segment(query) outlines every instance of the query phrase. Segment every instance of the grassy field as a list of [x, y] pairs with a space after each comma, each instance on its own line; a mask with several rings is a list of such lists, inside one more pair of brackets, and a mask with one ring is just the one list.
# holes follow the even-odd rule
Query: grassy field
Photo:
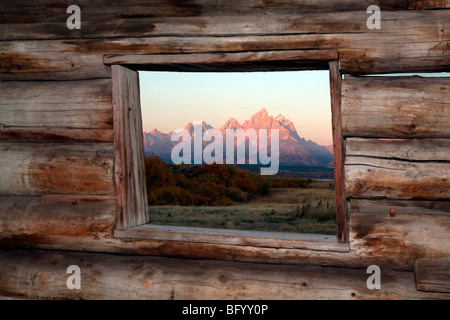
[[324, 183], [314, 188], [303, 189], [299, 188], [272, 188], [269, 195], [243, 203], [238, 203], [228, 206], [176, 206], [170, 205], [149, 207], [150, 219], [151, 224], [200, 227], [227, 229], [270, 231], [325, 234], [336, 235], [336, 223], [335, 190], [327, 187], [329, 183]]

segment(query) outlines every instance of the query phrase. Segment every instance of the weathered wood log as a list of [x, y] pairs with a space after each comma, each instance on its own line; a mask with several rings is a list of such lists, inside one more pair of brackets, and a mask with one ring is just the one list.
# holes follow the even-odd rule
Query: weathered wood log
[[[159, 18], [143, 14], [128, 16], [124, 15], [113, 17], [106, 12], [90, 17], [88, 15], [83, 18], [83, 28], [70, 30], [64, 25], [69, 15], [62, 11], [55, 15], [48, 21], [38, 22], [40, 28], [36, 28], [37, 23], [4, 23], [0, 35], [1, 40], [62, 39], [99, 38], [137, 36], [160, 36], [207, 35], [218, 36], [276, 34], [327, 33], [344, 33], [351, 32], [397, 34], [400, 30], [407, 31], [403, 28], [408, 25], [419, 29], [436, 25], [436, 21], [428, 21], [425, 17], [435, 16], [445, 22], [445, 10], [431, 12], [409, 11], [385, 11], [383, 17], [383, 29], [368, 30], [366, 23], [369, 16], [366, 12], [367, 6], [363, 10], [320, 13], [306, 13], [264, 14], [258, 15], [250, 13], [192, 17], [188, 16]], [[413, 19], [415, 24], [408, 23], [408, 19]], [[421, 32], [430, 32], [425, 29]], [[431, 34], [437, 34], [434, 30]], [[102, 9], [96, 5], [97, 9]], [[396, 19], [396, 23], [391, 22]]]
[[332, 127], [333, 149], [333, 157], [335, 184], [336, 211], [337, 233], [338, 241], [344, 243], [348, 241], [348, 227], [347, 206], [347, 202], [345, 194], [344, 177], [344, 143], [341, 131], [341, 106], [340, 102], [341, 92], [341, 76], [338, 61], [333, 61], [329, 63], [330, 77], [330, 95], [332, 114]]
[[[443, 71], [448, 70], [449, 60], [449, 51], [445, 44], [449, 37], [446, 28], [442, 28], [448, 19], [447, 11], [431, 10], [426, 12], [385, 12], [383, 16], [383, 27], [381, 31], [367, 30], [366, 25], [367, 13], [359, 12], [356, 20], [351, 17], [342, 17], [338, 14], [332, 15], [326, 14], [321, 17], [308, 17], [309, 24], [296, 18], [297, 23], [303, 30], [292, 31], [300, 34], [289, 35], [290, 29], [289, 16], [278, 16], [281, 25], [270, 23], [266, 30], [264, 19], [255, 21], [255, 26], [249, 22], [249, 29], [261, 28], [257, 36], [253, 36], [239, 26], [224, 20], [223, 31], [232, 28], [240, 32], [234, 37], [205, 37], [207, 25], [200, 31], [201, 37], [184, 34], [180, 37], [168, 37], [162, 36], [147, 38], [91, 39], [17, 42], [11, 41], [1, 41], [0, 46], [2, 57], [0, 64], [0, 80], [73, 79], [106, 78], [111, 76], [110, 69], [101, 62], [104, 54], [126, 53], [141, 54], [224, 52], [275, 50], [338, 49], [342, 73], [360, 73]], [[341, 24], [342, 33], [336, 32], [338, 26], [323, 29], [332, 24]], [[240, 15], [234, 18], [238, 24], [246, 20]], [[213, 22], [214, 28], [220, 29], [220, 19]], [[125, 33], [118, 32], [115, 36], [127, 37]], [[175, 25], [173, 30], [183, 30], [179, 29]], [[141, 26], [144, 22], [138, 19]], [[130, 36], [135, 36], [136, 31]], [[273, 29], [271, 34], [270, 25]]]
[[145, 223], [149, 220], [148, 213], [148, 204], [146, 184], [146, 177], [144, 161], [144, 150], [143, 135], [139, 91], [139, 82], [138, 73], [125, 67], [118, 65], [112, 65], [113, 87], [112, 97], [114, 112], [114, 171], [117, 194], [117, 209], [116, 220], [118, 229], [124, 229], [140, 225]]
[[27, 241], [27, 236], [32, 243], [34, 239], [44, 238], [51, 235], [62, 235], [75, 242], [78, 237], [89, 237], [95, 243], [94, 239], [99, 239], [100, 235], [105, 236], [110, 235], [114, 226], [114, 216], [115, 204], [97, 203], [80, 203], [76, 204], [66, 203], [42, 203], [40, 197], [12, 197], [0, 196], [0, 237], [3, 241], [7, 239], [18, 241], [21, 239]]
[[448, 127], [450, 120], [450, 78], [393, 77], [365, 77], [359, 78], [347, 77], [343, 80], [342, 89], [342, 128], [344, 136], [349, 136], [387, 138], [423, 137], [440, 138], [450, 138]]
[[91, 143], [77, 144], [43, 143], [36, 144], [30, 143], [12, 143], [2, 142], [0, 146], [2, 157], [0, 164], [0, 195], [27, 195], [60, 194], [110, 195], [115, 194], [115, 187], [113, 177], [113, 145], [109, 143]]
[[[209, 16], [214, 15], [245, 14], [252, 13], [256, 15], [282, 13], [289, 13], [296, 14], [308, 12], [363, 11], [367, 9], [368, 4], [355, 0], [286, 0], [271, 2], [259, 0], [230, 0], [223, 2], [207, 0], [184, 1], [162, 0], [152, 1], [134, 0], [132, 7], [129, 2], [123, 0], [99, 1], [94, 5], [89, 0], [82, 0], [77, 3], [83, 11], [83, 16], [89, 17], [95, 17], [100, 15], [109, 16], [114, 19], [119, 18], [131, 18], [137, 16], [168, 17]], [[62, 21], [58, 15], [64, 14], [67, 7], [55, 0], [51, 0], [44, 3], [28, 0], [22, 1], [18, 4], [2, 0], [0, 4], [2, 11], [0, 17], [3, 21], [11, 23], [29, 22], [40, 23], [48, 21]], [[384, 0], [379, 2], [382, 10], [403, 10], [408, 9], [407, 3], [403, 0]], [[434, 2], [440, 9], [439, 0], [409, 0], [418, 6], [422, 3], [429, 3]]]
[[22, 131], [25, 127], [32, 130], [40, 127], [79, 129], [112, 129], [113, 119], [111, 99], [112, 89], [111, 79], [100, 79], [98, 80], [74, 81], [55, 81], [20, 82], [12, 81], [0, 82], [0, 120], [2, 129], [13, 129], [17, 127]]
[[374, 139], [352, 138], [346, 138], [346, 156], [357, 156], [392, 159], [414, 161], [450, 161], [450, 139]]
[[348, 156], [345, 161], [345, 185], [347, 197], [362, 198], [410, 199], [441, 200], [446, 200], [450, 199], [450, 176], [449, 163], [429, 162], [412, 162], [377, 158]]
[[29, 143], [44, 142], [113, 142], [113, 129], [72, 129], [50, 128], [16, 127], [10, 128], [0, 127], [0, 141], [13, 142], [25, 142]]
[[114, 233], [115, 237], [134, 239], [181, 241], [200, 243], [230, 244], [240, 246], [264, 247], [269, 248], [288, 248], [305, 249], [319, 251], [342, 252], [348, 252], [349, 247], [348, 243], [338, 243], [336, 236], [312, 234], [297, 234], [281, 232], [269, 232], [238, 230], [203, 228], [198, 228], [171, 226], [151, 225], [147, 224], [123, 230], [116, 230]]
[[328, 61], [337, 61], [338, 57], [336, 50], [288, 50], [286, 51], [242, 52], [234, 53], [214, 53], [192, 54], [164, 55], [138, 55], [134, 54], [122, 55], [105, 55], [104, 60], [105, 64], [119, 64], [141, 70], [165, 70], [201, 72], [230, 72], [291, 70], [314, 69], [328, 69]]
[[450, 293], [450, 259], [418, 259], [415, 263], [415, 277], [417, 290], [431, 292], [435, 292]]
[[450, 234], [449, 230], [450, 222], [450, 215], [438, 215], [407, 213], [396, 213], [395, 217], [391, 217], [388, 213], [384, 214], [374, 213], [360, 213], [353, 211], [350, 215], [350, 247], [351, 251], [355, 250], [358, 255], [370, 256], [376, 260], [382, 261], [387, 258], [393, 260], [396, 264], [400, 265], [411, 259], [428, 258], [434, 259], [448, 257], [450, 256]]
[[[28, 251], [0, 251], [0, 294], [5, 295], [15, 295], [31, 299], [158, 299], [166, 300], [237, 299], [267, 300], [280, 299], [447, 299], [450, 295], [416, 291], [413, 273], [382, 269], [381, 274], [382, 283], [380, 290], [369, 290], [366, 283], [368, 276], [365, 269], [310, 266], [280, 266], [262, 265], [234, 262], [221, 262], [152, 257], [125, 256], [91, 253]], [[68, 290], [66, 285], [68, 277], [67, 267], [74, 264], [80, 268], [80, 290]]]
[[82, 196], [76, 195], [43, 195], [40, 197], [42, 203], [69, 203], [73, 204], [88, 203], [116, 203], [116, 196], [98, 196], [86, 195]]
[[450, 214], [450, 202], [446, 201], [415, 201], [393, 200], [373, 200], [359, 199], [357, 205], [358, 211], [359, 213], [382, 214], [389, 215], [392, 208], [396, 214], [406, 214], [410, 213], [421, 214]]
[[416, 9], [420, 10], [433, 9], [446, 8], [450, 8], [450, 1], [446, 0], [409, 0], [408, 3], [408, 8], [416, 10]]

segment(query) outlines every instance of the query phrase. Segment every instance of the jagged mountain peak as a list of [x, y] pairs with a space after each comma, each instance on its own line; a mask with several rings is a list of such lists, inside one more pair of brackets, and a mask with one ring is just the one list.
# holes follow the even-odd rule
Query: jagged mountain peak
[[[280, 155], [280, 163], [320, 166], [329, 166], [333, 159], [332, 153], [325, 146], [321, 146], [310, 140], [306, 141], [305, 139], [300, 137], [294, 126], [293, 122], [284, 116], [280, 114], [275, 117], [269, 115], [266, 108], [264, 107], [247, 120], [241, 124], [234, 118], [230, 118], [220, 129], [224, 134], [227, 129], [243, 129], [244, 131], [250, 129], [267, 129], [269, 135], [271, 129], [279, 129]], [[144, 148], [146, 154], [155, 153], [170, 158], [170, 152], [173, 144], [170, 140], [170, 134], [161, 133], [155, 129], [151, 131], [151, 137], [144, 133]], [[194, 124], [201, 123], [203, 132], [214, 127], [203, 121], [189, 122], [185, 128], [194, 137]]]

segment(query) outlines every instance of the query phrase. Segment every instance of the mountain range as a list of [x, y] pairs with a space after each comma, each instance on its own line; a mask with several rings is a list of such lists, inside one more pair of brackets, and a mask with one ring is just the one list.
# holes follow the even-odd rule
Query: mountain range
[[[275, 117], [269, 115], [266, 109], [262, 108], [248, 120], [244, 121], [241, 125], [236, 119], [231, 118], [219, 129], [225, 138], [225, 133], [227, 129], [240, 129], [244, 130], [251, 129], [267, 129], [268, 134], [273, 129], [279, 129], [279, 160], [280, 164], [289, 165], [299, 165], [329, 167], [333, 167], [333, 161], [332, 146], [322, 146], [310, 140], [306, 140], [299, 135], [292, 122], [281, 114]], [[155, 129], [149, 132], [144, 132], [144, 148], [146, 156], [152, 153], [157, 154], [163, 161], [170, 161], [172, 148], [177, 142], [170, 141], [171, 133], [163, 133]], [[194, 128], [193, 123], [188, 123], [185, 128], [192, 135]], [[202, 120], [202, 122], [203, 131], [214, 128]], [[270, 137], [268, 143], [270, 147]]]

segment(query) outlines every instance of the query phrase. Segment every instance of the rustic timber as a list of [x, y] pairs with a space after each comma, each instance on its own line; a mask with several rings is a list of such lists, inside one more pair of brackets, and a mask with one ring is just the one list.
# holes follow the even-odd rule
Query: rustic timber
[[[296, 14], [310, 12], [360, 11], [366, 10], [368, 4], [355, 0], [280, 0], [276, 1], [248, 0], [244, 1], [236, 0], [221, 1], [199, 0], [184, 1], [164, 0], [153, 1], [137, 0], [133, 1], [133, 6], [126, 0], [97, 1], [94, 6], [89, 0], [80, 0], [76, 2], [83, 10], [83, 14], [89, 20], [100, 15], [109, 16], [114, 19], [121, 18], [130, 18], [138, 16], [165, 17], [211, 16], [233, 14], [246, 14], [251, 13], [257, 15], [263, 14], [286, 13]], [[1, 0], [0, 4], [2, 11], [1, 15], [2, 21], [13, 23], [40, 23], [60, 20], [58, 14], [64, 14], [67, 6], [63, 6], [59, 0], [49, 0], [44, 3], [31, 0], [24, 0], [19, 4]], [[408, 1], [400, 0], [384, 0], [379, 2], [382, 10], [403, 10], [408, 9]], [[422, 3], [428, 3], [429, 8], [433, 2], [439, 8], [443, 7], [440, 0], [409, 0], [418, 7]]]
[[112, 85], [110, 79], [100, 79], [96, 80], [76, 81], [36, 81], [30, 82], [12, 81], [0, 82], [0, 123], [1, 130], [7, 129], [12, 130], [17, 128], [22, 131], [26, 128], [31, 129], [42, 129], [42, 127], [63, 129], [112, 129], [112, 106], [111, 101]]
[[43, 142], [113, 142], [113, 129], [74, 129], [70, 128], [34, 127], [16, 127], [10, 128], [4, 127], [0, 127], [0, 141], [15, 142], [26, 142], [30, 143]]
[[417, 290], [431, 292], [435, 292], [450, 293], [450, 259], [418, 259], [415, 263], [415, 278], [416, 282]]
[[450, 8], [450, 1], [448, 0], [409, 0], [408, 3], [408, 8], [411, 9], [425, 10], [430, 9]]
[[24, 245], [29, 245], [40, 238], [44, 239], [48, 236], [62, 235], [68, 239], [74, 239], [78, 237], [88, 237], [94, 246], [95, 240], [102, 236], [110, 234], [114, 224], [114, 216], [115, 204], [99, 203], [79, 203], [77, 206], [70, 203], [42, 203], [40, 197], [16, 197], [0, 196], [0, 242], [9, 239], [18, 242], [21, 240]]
[[114, 126], [114, 158], [115, 162], [114, 166], [114, 170], [117, 193], [117, 229], [124, 229], [142, 224], [148, 222], [148, 206], [145, 176], [143, 134], [140, 104], [138, 73], [122, 66], [113, 64], [112, 68], [113, 76], [112, 80], [113, 84], [113, 90]]
[[275, 248], [287, 248], [306, 249], [322, 251], [348, 252], [349, 247], [348, 243], [338, 243], [336, 236], [309, 234], [298, 234], [278, 232], [268, 232], [237, 230], [185, 227], [150, 225], [144, 225], [124, 230], [115, 230], [114, 237], [137, 239], [157, 240], [176, 241], [225, 244], [240, 246], [245, 246]]
[[[300, 17], [290, 23], [289, 16], [278, 16], [279, 26], [271, 20], [277, 21], [276, 17], [269, 16], [264, 19], [269, 20], [267, 27], [264, 20], [247, 19], [238, 15], [222, 22], [224, 30], [233, 27], [233, 20], [239, 24], [234, 26], [241, 34], [226, 37], [206, 36], [207, 23], [203, 21], [197, 23], [205, 27], [199, 31], [200, 37], [193, 34], [183, 34], [177, 37], [160, 35], [149, 38], [135, 38], [136, 30], [128, 38], [125, 33], [119, 32], [121, 38], [41, 41], [1, 41], [0, 80], [26, 80], [46, 79], [53, 80], [105, 78], [111, 76], [109, 68], [102, 63], [104, 54], [156, 54], [279, 50], [332, 49], [338, 50], [342, 72], [348, 74], [359, 74], [393, 72], [416, 72], [449, 71], [449, 52], [446, 42], [450, 39], [445, 25], [448, 20], [448, 13], [445, 9], [413, 12], [383, 12], [383, 27], [380, 31], [367, 29], [366, 24], [367, 16], [365, 12], [329, 15]], [[261, 28], [258, 35], [245, 34], [242, 25], [243, 21], [252, 26], [256, 23]], [[297, 23], [303, 29], [294, 35], [284, 32]], [[215, 28], [220, 29], [220, 21], [213, 21]], [[273, 33], [266, 29], [273, 25]], [[143, 21], [139, 19], [138, 23], [142, 25]], [[174, 24], [176, 30], [181, 30]]]
[[415, 161], [445, 161], [450, 162], [450, 139], [375, 139], [353, 138], [346, 138], [346, 155], [356, 157], [360, 156], [365, 157], [381, 158], [402, 160]]
[[395, 217], [391, 217], [388, 212], [381, 214], [359, 213], [353, 210], [350, 215], [350, 251], [354, 251], [358, 254], [366, 256], [370, 256], [376, 261], [377, 259], [381, 262], [387, 259], [395, 260], [396, 265], [410, 264], [412, 259], [428, 258], [432, 259], [450, 257], [450, 232], [449, 234], [450, 219], [450, 215], [437, 215], [396, 212]]
[[347, 156], [345, 162], [345, 191], [347, 197], [364, 198], [409, 199], [450, 200], [450, 175], [449, 164], [446, 162], [413, 162], [379, 158]]
[[[125, 18], [116, 18], [106, 15], [93, 18], [94, 23], [85, 22], [84, 26], [77, 30], [69, 30], [61, 21], [66, 21], [68, 16], [64, 11], [59, 14], [61, 20], [54, 22], [48, 22], [42, 21], [36, 29], [36, 23], [5, 23], [0, 31], [0, 40], [31, 40], [101, 38], [132, 37], [179, 36], [185, 35], [219, 36], [250, 35], [291, 34], [316, 33], [336, 33], [397, 34], [408, 25], [413, 26], [408, 20], [414, 20], [416, 30], [425, 27], [435, 26], [436, 21], [429, 21], [424, 18], [432, 16], [443, 22], [446, 16], [445, 10], [436, 10], [432, 12], [410, 11], [390, 11], [384, 12], [383, 19], [384, 24], [383, 29], [368, 30], [366, 23], [369, 16], [365, 10], [357, 11], [327, 12], [329, 13], [269, 14], [256, 15], [251, 13], [193, 17], [168, 17], [162, 18], [142, 15]], [[424, 30], [421, 31], [436, 35], [436, 31]], [[420, 22], [419, 27], [416, 22]]]
[[394, 209], [396, 213], [436, 214], [443, 214], [450, 215], [450, 201], [424, 201], [386, 200], [387, 199], [379, 200], [375, 200], [359, 199], [357, 204], [358, 212], [362, 213], [375, 214], [389, 214], [390, 210]]
[[2, 160], [0, 164], [0, 195], [31, 195], [54, 194], [80, 194], [103, 195], [112, 195], [115, 191], [113, 176], [113, 143], [85, 143], [81, 144], [57, 143], [17, 143], [1, 142], [0, 149]]
[[288, 51], [270, 51], [256, 52], [234, 53], [218, 53], [163, 55], [108, 55], [104, 57], [105, 64], [119, 64], [131, 67], [140, 70], [160, 70], [214, 72], [223, 72], [266, 71], [296, 70], [307, 69], [327, 69], [327, 61], [337, 61], [337, 50], [290, 50]]
[[336, 206], [337, 235], [338, 241], [344, 243], [348, 241], [347, 205], [345, 193], [344, 182], [344, 144], [341, 131], [341, 103], [340, 99], [341, 93], [341, 76], [338, 61], [333, 61], [329, 63], [330, 81], [330, 91], [332, 123], [333, 151], [334, 176], [335, 180]]
[[98, 196], [86, 195], [82, 196], [72, 195], [41, 195], [41, 203], [69, 203], [77, 205], [77, 204], [84, 203], [116, 203], [116, 196]]
[[394, 77], [345, 77], [342, 84], [342, 128], [344, 136], [387, 138], [450, 138], [448, 127], [450, 120], [450, 78]]
[[[425, 299], [447, 299], [449, 294], [415, 291], [414, 273], [382, 269], [382, 285], [380, 290], [369, 290], [366, 285], [367, 277], [366, 268], [343, 268], [312, 266], [279, 266], [261, 265], [233, 262], [224, 262], [148, 257], [107, 255], [109, 254], [32, 251], [0, 251], [0, 294], [5, 295], [17, 295], [31, 299], [174, 299], [190, 300], [195, 299], [249, 299], [256, 300], [263, 299]], [[67, 290], [66, 286], [68, 265], [78, 265], [82, 271], [81, 290]]]

